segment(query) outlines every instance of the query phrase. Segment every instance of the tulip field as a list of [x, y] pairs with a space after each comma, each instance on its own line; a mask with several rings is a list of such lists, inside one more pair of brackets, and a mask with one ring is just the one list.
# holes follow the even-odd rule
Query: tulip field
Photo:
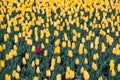
[[120, 0], [0, 0], [0, 80], [120, 80]]

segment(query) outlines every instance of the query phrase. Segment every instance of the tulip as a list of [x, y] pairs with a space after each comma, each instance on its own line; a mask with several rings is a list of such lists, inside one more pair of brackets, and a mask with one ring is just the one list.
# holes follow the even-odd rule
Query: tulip
[[59, 74], [56, 76], [56, 80], [63, 80], [61, 78], [61, 74]]
[[11, 76], [9, 74], [5, 74], [5, 80], [11, 80]]
[[51, 71], [49, 70], [46, 71], [46, 76], [49, 77], [51, 76]]
[[72, 50], [69, 50], [68, 52], [68, 56], [71, 57], [73, 57], [73, 53]]
[[40, 79], [36, 76], [32, 79], [34, 80], [38, 80]]
[[88, 72], [85, 70], [83, 73], [84, 80], [89, 80], [90, 76]]
[[39, 54], [41, 53], [41, 50], [39, 46], [37, 46], [36, 49], [36, 53]]
[[55, 47], [54, 52], [54, 54], [59, 54], [60, 52], [60, 47], [58, 46], [59, 47]]

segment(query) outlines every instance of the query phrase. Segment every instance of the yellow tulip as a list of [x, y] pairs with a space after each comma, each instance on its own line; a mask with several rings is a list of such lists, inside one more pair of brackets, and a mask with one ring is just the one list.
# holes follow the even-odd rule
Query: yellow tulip
[[30, 39], [28, 39], [27, 42], [28, 45], [32, 45], [32, 40]]
[[15, 76], [15, 80], [16, 78], [17, 80], [20, 79], [19, 73], [16, 72]]
[[105, 36], [106, 34], [106, 32], [101, 29], [100, 32], [101, 35]]
[[44, 50], [44, 56], [47, 56], [48, 54], [48, 50]]
[[35, 62], [36, 65], [38, 66], [40, 63], [39, 59], [36, 59]]
[[80, 72], [81, 73], [83, 74], [84, 70], [85, 70], [84, 67], [81, 67]]
[[116, 74], [114, 69], [112, 69], [111, 72], [111, 76], [113, 76], [113, 78]]
[[84, 80], [89, 80], [90, 76], [88, 72], [85, 70], [83, 73]]
[[15, 44], [13, 47], [14, 50], [17, 50], [17, 46]]
[[70, 75], [69, 76], [69, 72], [66, 72], [65, 77], [65, 79], [69, 79]]
[[88, 65], [86, 64], [88, 64], [88, 59], [86, 57], [84, 60], [84, 64]]
[[77, 33], [75, 29], [73, 29], [72, 32], [75, 36]]
[[86, 37], [86, 41], [89, 41], [91, 38], [91, 36], [87, 35]]
[[55, 47], [54, 52], [54, 54], [59, 54], [60, 52], [60, 47], [58, 46], [59, 47]]
[[32, 46], [31, 52], [35, 52], [35, 46]]
[[59, 34], [59, 33], [56, 29], [54, 32], [54, 36], [56, 36], [56, 38]]
[[25, 55], [25, 59], [28, 60], [29, 58], [29, 53], [26, 53]]
[[64, 27], [62, 26], [60, 26], [59, 30], [62, 31], [63, 31]]
[[71, 47], [71, 43], [69, 39], [68, 41], [68, 47], [70, 48]]
[[60, 39], [57, 39], [55, 42], [55, 46], [59, 46], [60, 44]]
[[11, 76], [9, 74], [5, 74], [5, 80], [11, 80]]
[[14, 70], [13, 69], [12, 76], [14, 78], [17, 72]]
[[80, 38], [81, 34], [82, 33], [77, 33], [77, 37]]
[[117, 69], [118, 72], [120, 72], [120, 64], [118, 64]]
[[22, 36], [21, 32], [20, 34], [19, 32], [18, 37], [21, 38]]
[[84, 48], [84, 54], [87, 54], [88, 52], [86, 48]]
[[56, 77], [56, 80], [62, 80], [61, 75], [62, 74], [58, 74]]
[[79, 47], [79, 54], [83, 54], [83, 49], [84, 45], [82, 44], [80, 44]]
[[67, 26], [67, 30], [69, 31], [70, 30], [70, 26]]
[[15, 43], [18, 43], [18, 36], [16, 34], [14, 37]]
[[72, 50], [68, 50], [68, 55], [69, 57], [73, 57], [73, 53]]
[[72, 42], [72, 44], [71, 49], [75, 49], [75, 42]]
[[97, 53], [93, 55], [93, 60], [97, 60], [99, 57], [98, 53]]
[[50, 70], [53, 71], [54, 69], [54, 65], [51, 65]]
[[66, 46], [66, 42], [64, 40], [62, 43], [62, 47], [65, 48]]
[[96, 65], [93, 61], [92, 63], [92, 68], [95, 72], [98, 68], [97, 67], [97, 63]]
[[51, 76], [51, 71], [50, 70], [46, 70], [46, 76], [49, 77]]
[[72, 40], [76, 42], [77, 41], [77, 37], [75, 36], [73, 36]]
[[44, 49], [45, 48], [44, 43], [41, 43], [41, 49]]
[[8, 40], [9, 36], [9, 34], [4, 34], [4, 41], [6, 42]]
[[40, 79], [36, 76], [32, 79], [34, 80], [38, 80]]
[[0, 44], [0, 52], [2, 52], [3, 48]]
[[46, 33], [46, 38], [49, 38], [50, 36], [50, 32], [48, 30]]
[[7, 29], [7, 33], [11, 33], [11, 28], [9, 26]]
[[2, 48], [5, 49], [6, 49], [6, 44], [3, 44]]
[[70, 71], [70, 67], [68, 65], [66, 68], [67, 73], [68, 72]]
[[72, 70], [70, 70], [70, 79], [73, 79], [75, 76], [75, 72]]
[[32, 61], [31, 67], [35, 67], [35, 63], [36, 62]]
[[47, 80], [45, 77], [43, 80]]
[[113, 58], [111, 61], [110, 59], [110, 65], [109, 63], [110, 69], [111, 70], [113, 70], [115, 66]]
[[26, 59], [24, 58], [22, 58], [22, 61], [23, 65], [26, 65]]
[[0, 60], [0, 64], [1, 68], [4, 68], [5, 66], [5, 61], [4, 60]]
[[94, 49], [97, 50], [98, 50], [98, 44], [95, 44], [95, 45]]
[[49, 43], [49, 39], [47, 37], [45, 40], [46, 45], [47, 44]]
[[19, 27], [14, 27], [14, 31], [17, 32], [20, 30]]
[[13, 50], [12, 53], [13, 56], [17, 56], [17, 51], [15, 50]]
[[85, 43], [85, 38], [82, 38], [82, 43]]
[[36, 73], [39, 74], [40, 72], [40, 68], [38, 66], [36, 69]]
[[103, 80], [102, 76], [101, 76], [97, 79], [99, 80]]
[[35, 41], [38, 42], [38, 36], [35, 36]]
[[9, 59], [9, 54], [6, 54], [5, 60], [9, 60], [10, 58]]
[[17, 66], [17, 71], [20, 72], [21, 70], [20, 66], [18, 64]]
[[104, 43], [102, 41], [102, 46], [101, 44], [102, 50], [100, 51], [105, 52], [106, 51], [106, 47]]
[[119, 32], [117, 30], [115, 33], [116, 38], [117, 37], [119, 36]]
[[75, 63], [77, 65], [80, 63], [79, 58], [76, 58]]
[[51, 63], [51, 65], [55, 65], [55, 63], [56, 59], [54, 58], [52, 58]]
[[61, 57], [59, 55], [57, 58], [57, 63], [60, 64], [61, 62]]
[[13, 55], [11, 51], [9, 54], [9, 59], [12, 59], [13, 57]]

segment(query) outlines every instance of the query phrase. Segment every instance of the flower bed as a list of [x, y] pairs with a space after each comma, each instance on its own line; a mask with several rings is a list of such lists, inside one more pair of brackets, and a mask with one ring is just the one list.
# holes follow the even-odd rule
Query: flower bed
[[119, 80], [120, 78], [120, 0], [1, 0], [0, 3], [0, 80], [108, 80]]

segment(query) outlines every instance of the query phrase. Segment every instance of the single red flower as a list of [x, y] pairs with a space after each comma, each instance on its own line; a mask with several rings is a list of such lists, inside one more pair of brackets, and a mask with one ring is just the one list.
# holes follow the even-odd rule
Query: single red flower
[[39, 46], [37, 46], [36, 49], [36, 53], [39, 54], [41, 53], [41, 50]]

